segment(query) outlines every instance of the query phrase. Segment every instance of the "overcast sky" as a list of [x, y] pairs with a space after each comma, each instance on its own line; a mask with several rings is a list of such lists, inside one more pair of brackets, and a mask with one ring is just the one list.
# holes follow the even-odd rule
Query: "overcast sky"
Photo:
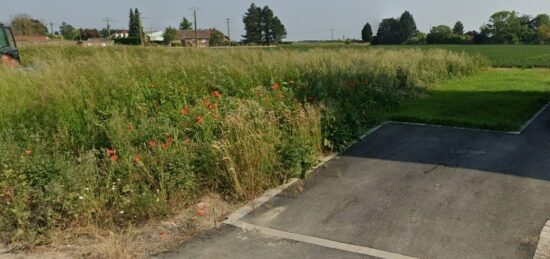
[[[360, 30], [367, 21], [376, 27], [382, 18], [399, 16], [404, 10], [409, 10], [414, 16], [420, 31], [428, 31], [431, 26], [442, 24], [452, 25], [458, 20], [463, 21], [467, 30], [477, 29], [486, 22], [491, 14], [500, 10], [515, 10], [523, 14], [535, 15], [541, 13], [550, 13], [550, 0], [379, 0], [265, 0], [254, 2], [258, 5], [269, 5], [281, 19], [287, 28], [289, 40], [330, 39], [333, 28], [335, 38], [360, 38]], [[139, 8], [143, 14], [145, 30], [159, 30], [169, 26], [176, 27], [183, 16], [191, 17], [190, 7], [198, 7], [198, 25], [202, 28], [216, 28], [226, 32], [225, 18], [231, 18], [231, 35], [234, 39], [243, 34], [242, 16], [252, 1], [248, 0], [0, 0], [0, 21], [8, 22], [12, 15], [20, 13], [29, 14], [48, 23], [53, 22], [55, 31], [61, 22], [65, 21], [77, 27], [93, 27], [99, 29], [106, 26], [103, 20], [107, 17], [114, 20], [111, 25], [116, 28], [127, 28], [129, 8]]]

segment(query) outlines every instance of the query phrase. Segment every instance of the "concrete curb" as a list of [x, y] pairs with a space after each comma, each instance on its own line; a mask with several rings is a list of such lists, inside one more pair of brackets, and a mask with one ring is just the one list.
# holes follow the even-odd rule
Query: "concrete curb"
[[537, 248], [537, 249], [533, 258], [536, 259], [546, 259], [550, 258], [550, 221], [547, 221], [542, 230]]

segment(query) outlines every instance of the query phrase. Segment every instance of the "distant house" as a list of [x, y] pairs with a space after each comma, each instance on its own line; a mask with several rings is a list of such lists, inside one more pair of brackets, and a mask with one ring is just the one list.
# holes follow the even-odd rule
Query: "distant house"
[[[171, 43], [180, 43], [185, 46], [195, 46], [195, 31], [193, 30], [178, 30], [177, 32], [175, 41]], [[215, 29], [204, 29], [206, 30], [200, 29], [202, 30], [197, 30], [197, 37], [198, 47], [208, 47], [210, 42], [211, 36]]]
[[114, 40], [103, 38], [91, 38], [86, 41], [79, 41], [78, 44], [82, 46], [89, 47], [97, 46], [100, 47], [105, 47], [114, 45]]
[[39, 44], [48, 43], [52, 42], [50, 38], [46, 36], [30, 35], [16, 35], [15, 38], [18, 43], [37, 43]]
[[163, 43], [164, 41], [164, 31], [156, 31], [154, 32], [146, 33], [146, 37], [147, 37], [149, 42], [156, 43]]

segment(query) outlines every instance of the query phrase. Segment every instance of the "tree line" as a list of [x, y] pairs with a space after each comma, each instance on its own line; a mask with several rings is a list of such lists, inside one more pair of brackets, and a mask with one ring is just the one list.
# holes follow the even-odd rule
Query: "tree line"
[[480, 27], [479, 31], [476, 30], [465, 32], [463, 23], [460, 21], [456, 22], [452, 28], [447, 25], [440, 25], [432, 27], [428, 34], [418, 31], [415, 20], [411, 13], [406, 11], [398, 18], [387, 18], [382, 20], [379, 25], [377, 33], [374, 37], [370, 23], [365, 24], [361, 33], [363, 41], [375, 44], [516, 44], [520, 43], [527, 44], [550, 44], [550, 17], [546, 14], [540, 14], [534, 17], [527, 15], [521, 15], [517, 12], [513, 11], [502, 11], [494, 13], [489, 19], [489, 22]]

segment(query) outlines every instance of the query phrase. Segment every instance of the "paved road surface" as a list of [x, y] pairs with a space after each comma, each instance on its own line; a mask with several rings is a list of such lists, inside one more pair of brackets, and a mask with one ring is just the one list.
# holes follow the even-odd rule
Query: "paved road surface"
[[[387, 124], [314, 173], [305, 183], [304, 191], [297, 196], [281, 194], [242, 219], [243, 223], [262, 228], [340, 244], [346, 244], [386, 252], [389, 257], [402, 255], [419, 258], [533, 258], [541, 229], [550, 217], [550, 109], [540, 115], [521, 135], [450, 128], [399, 124]], [[234, 226], [225, 226], [182, 245], [178, 250], [160, 255], [169, 258], [372, 258], [353, 252], [294, 240], [260, 231], [245, 231]]]

